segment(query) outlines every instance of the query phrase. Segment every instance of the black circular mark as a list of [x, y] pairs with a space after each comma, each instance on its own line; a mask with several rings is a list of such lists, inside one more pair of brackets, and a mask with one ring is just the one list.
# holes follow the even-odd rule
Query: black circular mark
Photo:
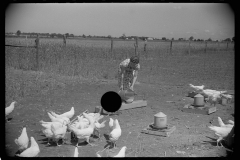
[[101, 105], [104, 110], [108, 112], [115, 112], [119, 110], [122, 104], [122, 100], [118, 93], [117, 93], [113, 91], [108, 91], [110, 92], [107, 92], [104, 94], [103, 95], [101, 98]]

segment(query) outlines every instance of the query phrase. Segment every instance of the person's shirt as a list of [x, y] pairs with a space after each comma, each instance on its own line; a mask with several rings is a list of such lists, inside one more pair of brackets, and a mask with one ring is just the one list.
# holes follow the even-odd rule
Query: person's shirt
[[126, 59], [119, 64], [119, 71], [122, 73], [125, 71], [133, 72], [134, 75], [135, 71], [138, 71], [140, 68], [140, 64], [137, 64], [137, 65], [136, 69], [133, 70], [128, 68], [128, 64], [130, 63], [130, 58]]

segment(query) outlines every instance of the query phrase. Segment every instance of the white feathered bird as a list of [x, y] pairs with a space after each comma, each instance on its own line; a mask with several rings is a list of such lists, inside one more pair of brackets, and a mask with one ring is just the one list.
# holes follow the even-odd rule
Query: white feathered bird
[[52, 111], [50, 113], [57, 118], [66, 117], [70, 119], [72, 118], [75, 112], [74, 107], [72, 107], [70, 111], [64, 113], [59, 115]]
[[74, 157], [78, 157], [79, 153], [78, 151], [78, 147], [75, 147], [74, 156]]
[[121, 132], [122, 132], [121, 128], [117, 119], [116, 118], [113, 125], [113, 129], [110, 133], [109, 135], [109, 139], [114, 145], [114, 149], [116, 145], [116, 142], [119, 138], [121, 136]]
[[15, 155], [17, 156], [22, 157], [35, 157], [39, 154], [40, 150], [38, 145], [34, 138], [33, 137], [29, 138], [31, 139], [31, 146], [25, 150], [20, 154]]
[[125, 153], [127, 148], [125, 145], [124, 147], [122, 147], [118, 154], [113, 157], [125, 157]]
[[221, 128], [222, 127], [231, 127], [232, 128], [234, 124], [235, 123], [231, 120], [227, 121], [231, 124], [224, 124], [221, 118], [219, 116], [218, 118], [218, 122]]
[[50, 142], [49, 144], [50, 140], [53, 140], [53, 134], [52, 130], [48, 128], [43, 128], [45, 129], [42, 129], [43, 134], [47, 137], [48, 141], [47, 140], [47, 145], [50, 145]]
[[105, 124], [106, 120], [105, 120], [101, 123], [97, 122], [99, 121], [95, 121], [94, 125], [95, 123], [95, 128], [98, 133], [99, 140], [100, 138], [100, 134], [99, 130], [104, 127], [105, 127]]
[[67, 126], [63, 125], [62, 127], [57, 127], [57, 128], [53, 125], [51, 125], [51, 130], [53, 134], [53, 138], [55, 141], [57, 145], [57, 146], [61, 146], [62, 145], [58, 145], [59, 138], [60, 139], [64, 139], [67, 129]]
[[195, 86], [191, 84], [189, 84], [190, 87], [198, 91], [199, 90], [203, 90], [203, 89], [205, 86], [204, 85], [200, 86]]
[[112, 129], [114, 121], [111, 117], [109, 120], [109, 127]]
[[27, 149], [29, 141], [29, 139], [26, 131], [26, 127], [24, 127], [22, 131], [20, 137], [19, 135], [18, 139], [15, 139], [15, 143], [18, 145], [19, 149], [20, 152], [25, 151], [23, 150]]
[[15, 101], [11, 103], [10, 106], [6, 107], [5, 110], [5, 115], [7, 121], [7, 117], [14, 109], [16, 101], [15, 103]]
[[232, 124], [233, 125], [234, 125], [234, 121], [230, 120], [228, 120], [228, 123]]
[[55, 122], [46, 122], [42, 120], [41, 119], [40, 123], [42, 127], [46, 128], [51, 129], [51, 127], [52, 123], [55, 127], [60, 127], [67, 124], [66, 120], [65, 122], [64, 120], [63, 123], [57, 121]]
[[226, 91], [218, 91], [209, 89], [205, 89], [201, 91], [200, 94], [202, 94], [206, 97], [212, 96], [212, 95], [216, 94], [217, 95], [218, 94], [222, 94], [228, 92]]
[[232, 129], [234, 125], [225, 125], [222, 121], [220, 117], [218, 118], [218, 122], [220, 126], [221, 127], [213, 126], [209, 126], [210, 129], [215, 132], [215, 133], [219, 138], [217, 140], [217, 145], [218, 147], [218, 143], [226, 137], [227, 137], [227, 135], [231, 132], [231, 128]]
[[82, 139], [86, 139], [86, 140], [88, 143], [89, 144], [92, 146], [94, 146], [94, 144], [91, 144], [89, 141], [90, 136], [92, 135], [94, 130], [95, 126], [94, 122], [92, 118], [88, 118], [91, 116], [86, 116], [86, 117], [90, 122], [90, 124], [88, 128], [80, 129], [77, 128], [68, 124], [67, 125], [70, 131], [74, 131], [73, 132], [78, 139], [78, 141], [76, 147], [78, 147], [79, 140]]
[[52, 122], [57, 122], [64, 123], [65, 120], [68, 124], [70, 121], [70, 119], [66, 117], [59, 117], [57, 118], [52, 115], [48, 112], [48, 115]]
[[217, 93], [213, 93], [212, 95], [208, 95], [210, 96], [206, 99], [208, 103], [209, 102], [212, 106], [214, 103], [214, 107], [217, 103], [220, 103], [221, 99], [221, 94]]

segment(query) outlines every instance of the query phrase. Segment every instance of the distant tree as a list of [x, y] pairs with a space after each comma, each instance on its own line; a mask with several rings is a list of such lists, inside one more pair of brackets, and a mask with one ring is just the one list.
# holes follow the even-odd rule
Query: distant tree
[[90, 38], [91, 38], [91, 35], [87, 36]]
[[180, 41], [181, 41], [184, 39], [182, 38], [177, 39]]
[[87, 37], [83, 34], [82, 37], [85, 38]]
[[126, 35], [124, 33], [122, 36], [122, 39], [126, 39]]
[[167, 40], [166, 37], [162, 37], [162, 40]]
[[210, 38], [208, 39], [206, 40], [208, 41], [212, 41], [212, 39]]
[[19, 35], [20, 37], [21, 32], [19, 29], [16, 33], [18, 37]]
[[111, 38], [111, 35], [108, 35], [108, 38]]
[[188, 39], [191, 41], [195, 38], [192, 36]]
[[71, 34], [68, 36], [73, 37], [74, 37], [74, 34]]
[[232, 41], [230, 40], [232, 39], [228, 38], [223, 41]]
[[232, 41], [235, 42], [235, 37], [236, 36], [232, 37]]
[[174, 38], [172, 38], [172, 41], [174, 41]]

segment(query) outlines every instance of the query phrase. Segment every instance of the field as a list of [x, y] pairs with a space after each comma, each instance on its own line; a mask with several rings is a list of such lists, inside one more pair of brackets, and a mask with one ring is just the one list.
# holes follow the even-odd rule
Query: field
[[[117, 144], [118, 148], [127, 145], [126, 155], [131, 156], [146, 157], [158, 156], [177, 157], [181, 156], [214, 157], [226, 156], [226, 149], [216, 146], [216, 135], [208, 129], [209, 124], [217, 125], [217, 117], [220, 116], [225, 122], [230, 119], [234, 121], [234, 103], [223, 105], [217, 104], [217, 112], [209, 115], [186, 113], [178, 110], [188, 103], [192, 103], [192, 99], [185, 97], [190, 89], [188, 84], [200, 85], [204, 84], [206, 88], [218, 90], [234, 90], [234, 55], [233, 44], [222, 43], [218, 44], [214, 42], [208, 43], [206, 53], [204, 51], [205, 43], [192, 42], [189, 53], [188, 42], [173, 42], [172, 53], [170, 55], [170, 42], [151, 41], [147, 42], [147, 51], [143, 52], [144, 42], [139, 41], [140, 63], [141, 67], [135, 88], [138, 95], [135, 99], [147, 98], [148, 103], [147, 107], [123, 111], [120, 115], [111, 117], [119, 119], [123, 132]], [[37, 141], [41, 150], [39, 157], [73, 156], [75, 142], [60, 147], [54, 146], [46, 147], [46, 139], [41, 132], [39, 120], [50, 121], [46, 112], [52, 109], [58, 113], [66, 112], [74, 105], [76, 114], [88, 109], [93, 111], [96, 105], [100, 105], [101, 96], [109, 90], [118, 91], [116, 76], [118, 64], [127, 57], [134, 55], [134, 41], [114, 41], [112, 54], [110, 50], [111, 46], [111, 40], [94, 40], [68, 39], [66, 48], [62, 44], [62, 39], [40, 39], [39, 56], [38, 61], [39, 65], [36, 69], [36, 48], [5, 47], [5, 61], [6, 79], [5, 96], [7, 106], [14, 100], [18, 102], [14, 111], [10, 116], [12, 120], [6, 124], [6, 153], [12, 157], [17, 151], [17, 146], [14, 142], [23, 126], [27, 126], [28, 137], [33, 136]], [[153, 121], [153, 115], [161, 111], [168, 116], [168, 123], [176, 126], [176, 131], [167, 138], [143, 134], [139, 135], [140, 131]], [[102, 150], [107, 143], [103, 135], [100, 141], [96, 141], [97, 147], [83, 146], [79, 148], [79, 157], [93, 157], [97, 151]], [[5, 44], [34, 46], [34, 38], [26, 40], [22, 38], [5, 38]], [[109, 132], [109, 128], [102, 129], [102, 135]], [[186, 153], [180, 154], [175, 151], [183, 151]], [[172, 101], [175, 103], [169, 103], [165, 101]], [[92, 137], [92, 141], [97, 140]]]

